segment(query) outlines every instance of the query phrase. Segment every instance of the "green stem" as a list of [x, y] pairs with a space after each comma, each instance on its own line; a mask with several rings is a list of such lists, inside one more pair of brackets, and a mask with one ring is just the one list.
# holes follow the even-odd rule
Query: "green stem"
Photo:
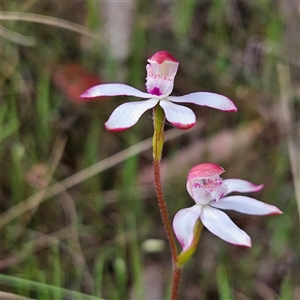
[[178, 255], [177, 250], [176, 243], [166, 203], [164, 196], [161, 182], [160, 165], [164, 140], [164, 112], [158, 104], [153, 110], [154, 124], [153, 147], [153, 162], [154, 178], [159, 209], [164, 226], [168, 239], [170, 247], [172, 258], [172, 285], [171, 300], [175, 300], [178, 299], [178, 294], [179, 286], [180, 282], [181, 270], [176, 264]]

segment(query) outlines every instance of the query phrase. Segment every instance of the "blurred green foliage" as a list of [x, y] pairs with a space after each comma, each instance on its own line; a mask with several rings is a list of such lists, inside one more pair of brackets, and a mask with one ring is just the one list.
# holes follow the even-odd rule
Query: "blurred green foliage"
[[[6, 12], [35, 13], [40, 21], [21, 20], [20, 14], [13, 20], [3, 20], [1, 25], [12, 31], [10, 36], [2, 36], [1, 98], [1, 217], [14, 216], [3, 228], [1, 252], [1, 290], [26, 297], [39, 299], [143, 299], [147, 286], [147, 266], [158, 264], [165, 275], [161, 297], [167, 299], [169, 280], [170, 257], [167, 248], [159, 253], [146, 253], [141, 244], [151, 238], [166, 240], [151, 183], [140, 184], [140, 173], [151, 164], [151, 151], [146, 151], [50, 197], [48, 201], [42, 201], [45, 195], [36, 193], [76, 173], [152, 135], [152, 120], [148, 112], [133, 129], [120, 133], [105, 132], [103, 124], [116, 106], [125, 99], [111, 99], [79, 104], [70, 99], [66, 87], [61, 89], [53, 77], [64, 64], [74, 62], [99, 75], [101, 80], [115, 82], [119, 80], [143, 89], [146, 61], [155, 51], [167, 50], [180, 61], [180, 69], [175, 81], [174, 94], [180, 95], [199, 90], [205, 90], [227, 95], [235, 102], [239, 109], [238, 114], [226, 114], [195, 107], [196, 116], [205, 124], [199, 133], [188, 133], [165, 144], [164, 160], [176, 166], [178, 152], [185, 149], [195, 140], [207, 141], [222, 129], [246, 128], [253, 121], [259, 120], [262, 130], [253, 143], [249, 144], [245, 152], [220, 162], [228, 171], [228, 177], [242, 178], [265, 185], [265, 189], [254, 196], [278, 206], [285, 214], [262, 218], [231, 214], [236, 223], [247, 231], [253, 239], [253, 248], [247, 250], [228, 245], [208, 232], [204, 233], [194, 257], [184, 271], [181, 294], [183, 299], [296, 299], [299, 292], [299, 219], [293, 181], [300, 178], [293, 178], [287, 144], [279, 116], [281, 91], [278, 84], [277, 63], [285, 64], [290, 73], [292, 107], [299, 107], [299, 64], [295, 63], [295, 54], [299, 56], [299, 46], [295, 48], [293, 28], [299, 24], [299, 14], [291, 1], [137, 1], [133, 16], [134, 24], [130, 41], [130, 53], [125, 61], [113, 60], [103, 31], [105, 11], [102, 1], [28, 1], [4, 1], [1, 8]], [[169, 175], [165, 182], [165, 193], [171, 217], [181, 208], [192, 203], [185, 190], [186, 172], [178, 176]], [[89, 27], [100, 39], [88, 37], [66, 29], [56, 20], [55, 26], [45, 24], [45, 15]], [[35, 46], [24, 46], [19, 37], [13, 43], [14, 33], [35, 39]], [[22, 209], [32, 195], [36, 204], [32, 208]]]

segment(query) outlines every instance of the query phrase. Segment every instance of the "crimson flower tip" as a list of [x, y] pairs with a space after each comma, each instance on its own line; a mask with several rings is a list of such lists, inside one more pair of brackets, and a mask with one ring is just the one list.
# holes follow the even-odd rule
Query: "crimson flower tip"
[[193, 167], [189, 172], [187, 181], [189, 181], [194, 178], [203, 178], [201, 179], [209, 178], [215, 176], [217, 176], [225, 172], [224, 168], [216, 164], [210, 163], [203, 163]]
[[227, 97], [224, 98], [228, 98], [227, 99], [230, 104], [227, 108], [228, 109], [224, 109], [224, 111], [231, 112], [237, 112], [238, 110], [238, 109], [231, 99], [230, 99]]
[[274, 211], [268, 214], [271, 215], [279, 215], [284, 213], [279, 209], [276, 207], [275, 207]]
[[132, 126], [128, 127], [116, 127], [118, 128], [111, 127], [113, 128], [109, 127], [108, 126], [106, 123], [104, 125], [106, 129], [107, 130], [111, 132], [121, 132], [126, 130], [130, 128]]
[[249, 244], [233, 244], [240, 247], [251, 248], [252, 247], [252, 243], [250, 239]]
[[166, 51], [160, 51], [158, 52], [157, 52], [148, 59], [148, 62], [152, 62], [153, 61], [159, 63], [157, 64], [161, 64], [167, 61], [171, 61], [177, 63], [179, 62], [168, 52]]
[[78, 96], [81, 98], [91, 98], [95, 96], [90, 95], [89, 90], [91, 89], [86, 90], [84, 93], [83, 93], [80, 95]]
[[262, 190], [264, 188], [264, 184], [263, 184], [256, 186], [256, 187], [254, 191], [255, 192]]
[[172, 125], [179, 129], [183, 130], [187, 130], [191, 128], [195, 125], [195, 123], [189, 124], [173, 123], [172, 124]]

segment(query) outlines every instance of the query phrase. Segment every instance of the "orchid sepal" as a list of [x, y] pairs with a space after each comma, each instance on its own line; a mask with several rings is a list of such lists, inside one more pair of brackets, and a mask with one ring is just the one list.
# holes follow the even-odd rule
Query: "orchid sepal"
[[249, 197], [247, 196], [235, 195], [233, 196], [227, 196], [222, 198], [222, 201], [212, 202], [209, 205], [215, 208], [227, 210], [233, 210], [242, 213], [250, 215], [258, 215], [262, 216], [282, 214], [282, 211], [275, 206], [270, 204], [265, 203], [254, 198]]
[[106, 84], [102, 84], [94, 86], [85, 91], [84, 93], [79, 96], [82, 98], [90, 98], [106, 96], [131, 96], [148, 99], [151, 98], [152, 95], [148, 93], [143, 92], [129, 85], [120, 83], [108, 83]]
[[192, 93], [181, 96], [168, 96], [167, 99], [173, 102], [178, 103], [190, 103], [195, 104], [201, 106], [205, 106], [216, 109], [229, 112], [236, 112], [237, 108], [233, 102], [228, 98], [222, 95], [214, 93], [206, 92], [194, 92], [196, 93]]
[[228, 194], [232, 192], [240, 192], [244, 193], [249, 192], [256, 192], [261, 190], [264, 186], [263, 184], [257, 185], [245, 180], [239, 179], [224, 179], [223, 181], [225, 185], [226, 185], [228, 190], [227, 192]]
[[159, 104], [163, 109], [167, 120], [174, 126], [180, 129], [186, 130], [194, 126], [196, 122], [196, 117], [194, 113], [190, 108], [176, 104], [166, 100], [161, 100]]
[[158, 99], [151, 99], [144, 101], [137, 101], [124, 103], [117, 107], [113, 112], [105, 124], [106, 129], [110, 131], [118, 132], [123, 131], [131, 127], [136, 124], [144, 112], [154, 107], [158, 103]]
[[195, 224], [193, 232], [193, 239], [189, 247], [182, 251], [178, 256], [176, 262], [176, 266], [180, 268], [181, 267], [190, 259], [196, 250], [199, 242], [203, 227], [203, 225], [200, 221], [199, 219], [198, 219]]

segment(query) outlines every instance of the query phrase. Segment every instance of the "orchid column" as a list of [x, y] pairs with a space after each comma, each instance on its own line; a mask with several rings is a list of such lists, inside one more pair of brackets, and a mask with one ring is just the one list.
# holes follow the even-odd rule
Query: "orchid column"
[[[224, 111], [237, 111], [236, 107], [232, 101], [226, 97], [218, 94], [206, 92], [198, 92], [192, 93], [182, 96], [170, 96], [174, 85], [174, 79], [178, 69], [179, 63], [172, 55], [165, 51], [161, 51], [156, 53], [149, 59], [146, 68], [147, 72], [146, 85], [147, 93], [125, 84], [115, 83], [98, 85], [91, 88], [81, 95], [82, 98], [91, 98], [105, 96], [119, 96], [123, 95], [136, 97], [145, 99], [147, 100], [129, 102], [122, 104], [115, 109], [104, 126], [110, 131], [119, 132], [127, 129], [135, 125], [143, 113], [149, 109], [153, 109], [154, 132], [153, 139], [153, 164], [155, 183], [159, 209], [168, 239], [172, 256], [173, 272], [172, 292], [171, 299], [174, 300], [178, 298], [178, 293], [180, 277], [180, 264], [178, 264], [178, 257], [175, 240], [172, 227], [163, 193], [160, 174], [160, 165], [164, 141], [164, 123], [165, 119], [175, 127], [182, 129], [188, 129], [194, 126], [196, 122], [196, 117], [194, 113], [191, 109], [181, 105], [183, 103], [191, 103], [201, 106], [205, 106]], [[199, 221], [195, 231], [200, 237], [201, 228]]]

